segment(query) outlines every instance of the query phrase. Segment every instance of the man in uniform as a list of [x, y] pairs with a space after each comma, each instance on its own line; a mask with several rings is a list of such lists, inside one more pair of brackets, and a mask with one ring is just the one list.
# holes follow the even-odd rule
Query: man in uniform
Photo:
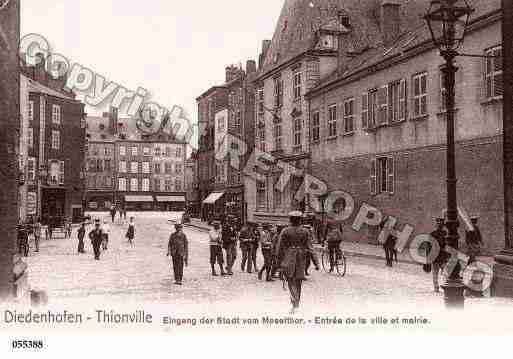
[[447, 232], [445, 229], [445, 222], [444, 218], [437, 218], [436, 220], [437, 228], [430, 234], [433, 239], [438, 242], [439, 252], [436, 258], [433, 259], [432, 267], [434, 291], [438, 293], [440, 291], [439, 282], [439, 276], [447, 259], [447, 255], [448, 255], [445, 251]]
[[215, 269], [216, 261], [219, 266], [222, 277], [226, 275], [223, 267], [224, 259], [223, 261], [222, 242], [222, 233], [220, 227], [220, 223], [217, 221], [213, 221], [213, 229], [209, 233], [210, 258], [210, 262], [213, 276], [217, 276]]
[[289, 213], [290, 225], [281, 232], [276, 249], [276, 255], [282, 254], [279, 262], [281, 263], [282, 273], [288, 285], [292, 305], [291, 314], [295, 313], [299, 307], [301, 296], [302, 283], [305, 278], [305, 271], [307, 255], [311, 254], [317, 271], [319, 268], [317, 257], [313, 249], [309, 233], [306, 229], [301, 226], [302, 213], [298, 211]]
[[181, 224], [175, 224], [175, 232], [170, 236], [168, 246], [168, 251], [167, 256], [171, 256], [173, 267], [174, 276], [176, 285], [182, 285], [184, 264], [186, 267], [188, 264], [188, 241], [186, 235], [183, 233]]

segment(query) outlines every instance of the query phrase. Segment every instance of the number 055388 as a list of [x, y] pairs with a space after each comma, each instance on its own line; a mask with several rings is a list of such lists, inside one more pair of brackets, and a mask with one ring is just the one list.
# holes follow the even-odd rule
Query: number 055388
[[32, 350], [36, 349], [36, 350], [45, 348], [44, 347], [44, 342], [41, 340], [12, 340], [11, 344], [11, 348], [14, 350]]

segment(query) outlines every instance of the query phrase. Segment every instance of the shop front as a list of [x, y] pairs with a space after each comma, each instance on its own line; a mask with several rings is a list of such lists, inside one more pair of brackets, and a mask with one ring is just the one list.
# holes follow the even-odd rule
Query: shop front
[[209, 222], [213, 220], [221, 220], [225, 213], [225, 203], [223, 199], [225, 192], [212, 192], [207, 197], [202, 204], [202, 212], [203, 216], [202, 216], [205, 220]]
[[156, 198], [157, 205], [157, 209], [161, 211], [165, 211], [182, 212], [186, 210], [186, 201], [185, 196], [179, 195], [157, 195]]
[[125, 195], [124, 202], [126, 211], [136, 211], [134, 212], [143, 211], [151, 211], [155, 210], [155, 202], [153, 196], [149, 195]]

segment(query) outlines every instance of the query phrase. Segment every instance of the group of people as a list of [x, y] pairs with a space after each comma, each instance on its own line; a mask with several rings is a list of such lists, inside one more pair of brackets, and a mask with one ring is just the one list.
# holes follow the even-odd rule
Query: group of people
[[40, 242], [43, 237], [43, 233], [46, 240], [52, 240], [56, 229], [61, 228], [65, 238], [71, 238], [72, 228], [72, 222], [70, 218], [66, 218], [61, 222], [56, 221], [54, 217], [49, 219], [48, 224], [44, 226], [39, 218], [30, 218], [24, 223], [17, 224], [17, 238], [18, 254], [28, 257], [30, 250], [30, 243], [32, 238], [34, 242], [34, 252], [38, 253], [40, 249]]
[[[93, 250], [95, 260], [100, 260], [101, 252], [108, 250], [109, 241], [111, 233], [110, 226], [106, 219], [102, 224], [100, 219], [94, 219], [94, 227], [88, 234]], [[78, 254], [85, 254], [85, 245], [84, 240], [86, 233], [86, 222], [83, 222], [77, 232], [78, 242]], [[135, 236], [135, 226], [134, 217], [130, 217], [125, 237], [130, 245], [133, 245]]]
[[[450, 258], [450, 254], [443, 249], [447, 246], [446, 240], [448, 232], [446, 226], [446, 222], [444, 218], [436, 218], [436, 229], [429, 235], [437, 242], [439, 250], [437, 255], [431, 264], [424, 267], [426, 272], [431, 271], [433, 276], [433, 285], [435, 293], [440, 291], [439, 279], [440, 275], [443, 271], [445, 266]], [[471, 218], [471, 225], [465, 232], [465, 237], [466, 251], [469, 258], [468, 264], [472, 264], [481, 253], [483, 242], [482, 235], [478, 223], [479, 218], [475, 216]], [[430, 256], [431, 246], [426, 249], [426, 257]], [[482, 293], [473, 293], [473, 295], [482, 296]]]
[[[216, 220], [212, 224], [212, 228], [209, 232], [210, 262], [212, 276], [234, 276], [233, 269], [237, 256], [237, 243], [242, 253], [241, 266], [241, 272], [257, 273], [258, 279], [263, 280], [265, 273], [265, 281], [272, 282], [274, 277], [286, 281], [289, 290], [293, 313], [299, 308], [301, 296], [302, 284], [308, 275], [308, 269], [312, 262], [319, 271], [319, 262], [312, 244], [313, 240], [312, 227], [302, 224], [303, 214], [297, 210], [289, 214], [290, 225], [279, 231], [277, 226], [266, 224], [260, 224], [255, 229], [245, 224], [239, 229], [234, 218], [229, 218], [222, 223]], [[175, 284], [181, 285], [183, 280], [183, 268], [188, 265], [188, 241], [181, 224], [175, 224], [175, 231], [169, 238], [167, 255], [172, 258]], [[332, 226], [328, 232], [326, 238], [333, 260], [342, 240], [342, 234], [337, 226]], [[260, 247], [263, 258], [263, 266], [259, 269], [257, 265], [257, 251]], [[219, 275], [216, 269], [216, 264], [219, 269]]]

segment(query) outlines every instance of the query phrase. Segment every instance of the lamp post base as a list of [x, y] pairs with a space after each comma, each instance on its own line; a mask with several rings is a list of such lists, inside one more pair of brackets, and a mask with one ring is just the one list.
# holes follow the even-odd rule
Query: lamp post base
[[445, 305], [447, 309], [463, 309], [465, 300], [464, 293], [466, 286], [459, 280], [452, 279], [448, 279], [442, 286], [444, 293], [444, 297]]
[[504, 250], [495, 257], [494, 272], [494, 278], [492, 288], [492, 296], [496, 297], [513, 298], [513, 250]]

